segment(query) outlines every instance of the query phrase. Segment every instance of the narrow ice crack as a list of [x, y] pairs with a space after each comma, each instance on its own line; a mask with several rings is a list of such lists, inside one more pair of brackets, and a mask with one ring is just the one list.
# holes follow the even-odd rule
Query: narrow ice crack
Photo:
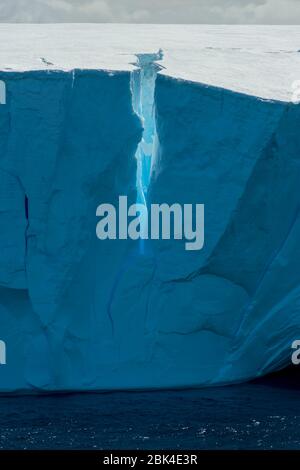
[[[143, 126], [143, 133], [135, 155], [137, 162], [136, 186], [137, 192], [137, 204], [147, 205], [147, 194], [151, 176], [151, 169], [153, 161], [154, 145], [156, 132], [155, 115], [155, 85], [158, 72], [164, 67], [156, 62], [163, 60], [163, 51], [160, 49], [157, 53], [139, 54], [136, 55], [137, 61], [131, 65], [138, 67], [131, 73], [131, 88], [133, 109], [140, 119]], [[112, 312], [114, 299], [120, 283], [124, 275], [130, 267], [141, 254], [144, 254], [144, 240], [141, 239], [139, 249], [133, 251], [128, 254], [123, 263], [115, 278], [108, 302], [107, 307], [107, 311], [112, 330], [114, 336], [114, 321]]]
[[146, 204], [147, 199], [147, 195], [151, 174], [151, 169], [153, 158], [154, 143], [156, 131], [154, 102], [155, 86], [157, 74], [163, 67], [156, 62], [163, 59], [163, 53], [160, 49], [157, 53], [147, 54], [136, 54], [137, 61], [134, 65], [138, 68], [132, 72], [131, 83], [134, 110], [141, 120], [143, 125], [143, 132], [142, 139], [138, 146], [136, 153], [137, 165], [137, 203]]
[[[156, 129], [155, 116], [155, 85], [158, 72], [163, 68], [157, 61], [163, 60], [163, 52], [161, 49], [156, 53], [136, 54], [137, 61], [133, 64], [138, 68], [132, 72], [131, 79], [131, 88], [132, 92], [133, 108], [135, 112], [139, 117], [143, 126], [143, 131], [142, 138], [139, 144], [136, 152], [137, 168], [136, 184], [137, 192], [137, 204], [147, 205], [147, 197], [148, 189], [151, 177], [152, 166], [154, 161]], [[141, 232], [145, 229], [148, 221], [141, 219]], [[140, 239], [140, 252], [144, 254], [144, 240]]]

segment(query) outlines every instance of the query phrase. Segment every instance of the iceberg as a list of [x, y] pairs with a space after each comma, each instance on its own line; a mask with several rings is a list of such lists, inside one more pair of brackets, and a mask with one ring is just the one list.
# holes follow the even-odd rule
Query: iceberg
[[[208, 386], [246, 381], [290, 365], [293, 342], [300, 338], [300, 253], [298, 243], [300, 235], [300, 106], [293, 102], [293, 82], [300, 78], [299, 27], [262, 27], [110, 25], [0, 25], [0, 84], [5, 83], [5, 98], [0, 105], [0, 339], [3, 350], [0, 366], [0, 393], [22, 393], [130, 389], [151, 389]], [[185, 240], [150, 239], [143, 241], [119, 238], [99, 241], [96, 235], [96, 208], [104, 202], [117, 206], [120, 196], [126, 196], [129, 204], [205, 204], [205, 245], [200, 251], [185, 251]], [[13, 46], [6, 46], [13, 36]]]

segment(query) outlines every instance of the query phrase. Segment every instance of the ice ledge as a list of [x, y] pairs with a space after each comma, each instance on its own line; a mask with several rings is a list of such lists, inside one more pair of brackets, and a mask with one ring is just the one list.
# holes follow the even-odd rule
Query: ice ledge
[[0, 28], [0, 70], [5, 71], [95, 69], [118, 71], [130, 71], [134, 69], [133, 62], [137, 53], [149, 53], [161, 48], [165, 51], [164, 74], [178, 78], [206, 84], [268, 99], [291, 102], [293, 93], [292, 88], [293, 82], [300, 79], [300, 28], [296, 26], [232, 26], [184, 25], [78, 24], [37, 25], [2, 24]]

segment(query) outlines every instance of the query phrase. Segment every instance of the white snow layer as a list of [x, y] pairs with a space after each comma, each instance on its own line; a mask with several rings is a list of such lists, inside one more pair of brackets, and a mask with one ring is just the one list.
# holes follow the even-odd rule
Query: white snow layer
[[92, 24], [41, 24], [37, 25], [13, 24], [1, 24], [0, 29], [0, 71], [51, 70], [91, 69], [120, 70], [133, 70], [134, 54], [141, 53], [154, 52], [160, 48], [164, 51], [165, 57], [162, 63], [165, 69], [162, 73], [177, 78], [199, 82], [268, 99], [291, 101], [293, 94], [293, 83], [300, 78], [300, 26], [250, 26], [172, 25]]

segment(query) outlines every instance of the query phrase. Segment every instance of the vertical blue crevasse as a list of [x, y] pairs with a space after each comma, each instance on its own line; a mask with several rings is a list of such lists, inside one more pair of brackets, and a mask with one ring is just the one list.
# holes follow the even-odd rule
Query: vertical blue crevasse
[[141, 120], [144, 128], [141, 142], [140, 142], [136, 152], [137, 166], [137, 203], [147, 204], [147, 194], [151, 173], [151, 164], [153, 160], [154, 137], [156, 129], [154, 111], [154, 101], [155, 85], [157, 74], [163, 67], [156, 62], [163, 59], [163, 53], [160, 49], [157, 53], [137, 54], [137, 61], [134, 65], [139, 67], [132, 72], [131, 86], [133, 99], [133, 106], [134, 110]]
[[[155, 119], [154, 97], [155, 93], [155, 86], [157, 74], [163, 67], [156, 62], [163, 59], [163, 52], [161, 49], [156, 53], [152, 53], [136, 54], [137, 62], [133, 64], [138, 68], [132, 72], [131, 83], [133, 106], [135, 112], [141, 120], [143, 127], [143, 133], [141, 141], [138, 146], [136, 153], [137, 165], [137, 177], [136, 181], [137, 191], [137, 203], [147, 205], [147, 194], [151, 176], [151, 169], [153, 161], [154, 143], [156, 130]], [[140, 240], [140, 252], [144, 254], [144, 241]], [[141, 230], [145, 229], [141, 220], [142, 225]]]

